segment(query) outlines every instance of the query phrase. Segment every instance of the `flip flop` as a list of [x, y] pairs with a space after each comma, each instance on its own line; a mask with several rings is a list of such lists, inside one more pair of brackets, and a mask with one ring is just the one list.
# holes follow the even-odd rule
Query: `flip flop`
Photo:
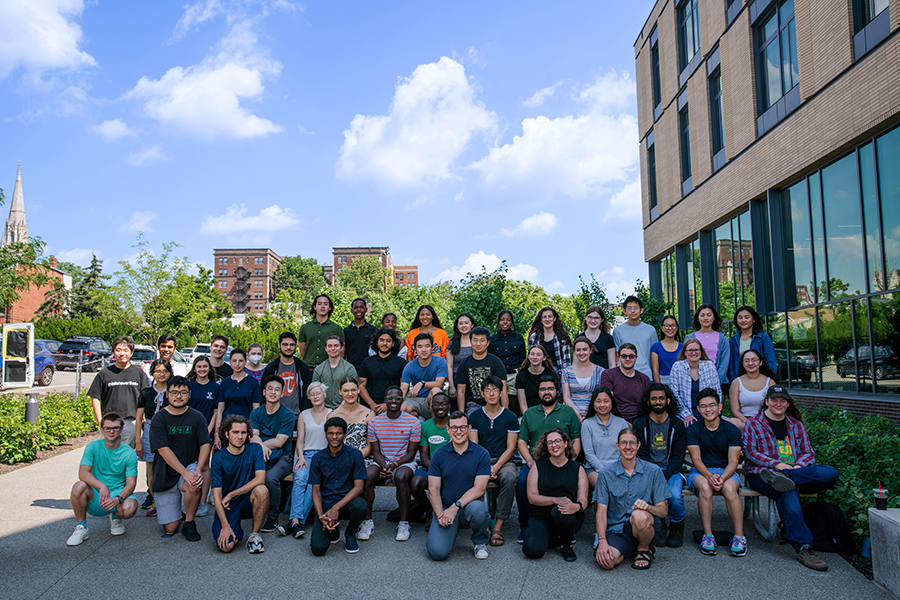
[[[632, 568], [638, 570], [645, 570], [650, 568], [653, 557], [653, 553], [648, 550], [646, 551], [637, 551], [633, 560], [632, 564]], [[647, 564], [644, 564], [639, 566], [637, 562], [642, 561]]]

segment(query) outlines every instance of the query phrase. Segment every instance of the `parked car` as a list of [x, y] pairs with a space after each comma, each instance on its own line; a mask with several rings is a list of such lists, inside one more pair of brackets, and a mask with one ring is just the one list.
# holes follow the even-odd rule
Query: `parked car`
[[34, 340], [37, 342], [42, 342], [45, 347], [51, 352], [55, 353], [59, 348], [62, 344], [62, 342], [55, 340], [45, 340]]
[[798, 350], [793, 351], [812, 368], [815, 369], [817, 363], [815, 355], [809, 350]]
[[[41, 386], [46, 386], [51, 385], [56, 368], [55, 360], [53, 353], [47, 344], [48, 340], [35, 340], [34, 347], [34, 384]], [[0, 371], [2, 371], [3, 363], [2, 340], [0, 340]]]
[[[210, 343], [197, 343], [193, 349], [192, 358], [195, 358], [201, 354], [209, 355], [211, 354], [210, 347]], [[227, 363], [229, 360], [231, 351], [234, 347], [229, 345], [225, 355], [224, 354], [223, 360]]]
[[775, 350], [779, 378], [788, 378], [788, 366], [790, 361], [790, 379], [796, 381], [811, 381], [813, 368], [808, 364], [806, 360], [794, 351], [790, 351], [790, 360], [787, 349], [777, 348]]
[[193, 348], [181, 348], [180, 353], [186, 358], [191, 359], [193, 354]]
[[112, 355], [112, 350], [108, 343], [98, 336], [76, 335], [66, 340], [54, 353], [57, 370], [75, 369], [80, 362], [85, 370], [98, 371], [104, 367]]
[[[130, 362], [142, 368], [150, 364], [159, 357], [158, 351], [155, 347], [147, 345], [135, 345], [135, 349]], [[173, 363], [182, 365], [185, 369], [185, 372], [189, 372], [192, 366], [190, 361], [179, 351], [175, 351], [172, 358]]]
[[[872, 352], [870, 346], [866, 345], [858, 348], [850, 348], [837, 363], [837, 372], [840, 377], [857, 376], [857, 361], [859, 365], [859, 372], [864, 376], [870, 376]], [[875, 366], [875, 379], [883, 380], [891, 376], [896, 376], [900, 371], [900, 361], [889, 346], [875, 346], [874, 362]], [[856, 358], [858, 353], [858, 362]]]

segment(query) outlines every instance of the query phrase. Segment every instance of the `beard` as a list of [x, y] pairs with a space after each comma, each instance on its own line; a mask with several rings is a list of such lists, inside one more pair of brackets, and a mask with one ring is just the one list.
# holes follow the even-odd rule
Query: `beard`
[[544, 406], [551, 406], [557, 403], [557, 398], [555, 397], [549, 398], [545, 397], [541, 397], [541, 404]]
[[667, 409], [667, 406], [654, 405], [651, 407], [651, 411], [655, 414], [659, 415], [665, 413]]

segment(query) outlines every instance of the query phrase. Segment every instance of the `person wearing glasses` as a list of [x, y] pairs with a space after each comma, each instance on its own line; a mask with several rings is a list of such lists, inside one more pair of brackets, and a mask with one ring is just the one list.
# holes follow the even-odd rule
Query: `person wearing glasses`
[[803, 518], [799, 494], [820, 492], [832, 488], [839, 477], [839, 472], [832, 466], [815, 464], [815, 455], [796, 403], [784, 387], [776, 385], [768, 388], [762, 410], [747, 420], [743, 436], [747, 481], [751, 488], [775, 500], [778, 513], [788, 540], [796, 551], [798, 561], [808, 568], [819, 571], [827, 571], [827, 565], [812, 549], [813, 537]]
[[600, 378], [600, 386], [609, 388], [613, 393], [617, 405], [618, 415], [630, 423], [637, 417], [639, 404], [644, 392], [651, 383], [650, 377], [634, 367], [639, 359], [639, 354], [636, 346], [629, 342], [624, 342], [619, 347], [619, 365], [603, 371]]
[[743, 352], [739, 360], [740, 366], [735, 377], [730, 386], [729, 399], [732, 415], [731, 422], [737, 426], [742, 433], [749, 418], [758, 414], [766, 396], [767, 391], [771, 385], [775, 384], [775, 373], [764, 359], [760, 352], [752, 348]]
[[115, 536], [123, 535], [125, 531], [123, 520], [132, 518], [138, 510], [138, 503], [133, 493], [136, 487], [138, 466], [135, 450], [123, 442], [121, 438], [125, 420], [116, 413], [107, 413], [101, 419], [100, 428], [104, 438], [90, 442], [85, 448], [79, 467], [79, 480], [72, 487], [70, 500], [76, 521], [75, 529], [66, 542], [68, 546], [76, 546], [88, 539], [87, 515], [98, 516], [110, 516], [110, 533]]
[[687, 446], [693, 465], [687, 475], [687, 485], [695, 490], [703, 533], [700, 547], [702, 554], [716, 555], [716, 542], [712, 529], [713, 493], [718, 491], [725, 498], [726, 506], [734, 528], [734, 535], [730, 544], [731, 556], [745, 556], [747, 552], [747, 541], [743, 534], [743, 509], [739, 491], [742, 483], [736, 472], [740, 457], [742, 444], [741, 432], [730, 421], [721, 418], [722, 403], [716, 388], [710, 387], [701, 390], [697, 396], [697, 408], [703, 418], [688, 427], [686, 433]]
[[679, 404], [679, 415], [686, 427], [698, 420], [702, 417], [697, 409], [697, 396], [700, 391], [707, 388], [719, 389], [719, 380], [715, 365], [712, 361], [708, 360], [705, 350], [699, 339], [691, 338], [684, 342], [679, 360], [672, 366], [669, 385]]
[[678, 359], [682, 346], [681, 337], [678, 327], [678, 320], [673, 315], [667, 315], [662, 318], [661, 329], [664, 338], [651, 346], [651, 366], [653, 373], [653, 381], [669, 385], [671, 367]]
[[471, 539], [474, 545], [474, 554], [477, 559], [486, 559], [489, 555], [487, 544], [489, 538], [490, 516], [487, 506], [482, 500], [491, 472], [490, 455], [487, 450], [469, 440], [469, 419], [463, 411], [456, 411], [450, 414], [448, 429], [452, 442], [438, 448], [431, 457], [428, 475], [430, 501], [433, 513], [432, 522], [426, 541], [426, 549], [432, 560], [441, 561], [449, 557], [460, 527], [469, 527], [472, 531]]
[[649, 378], [653, 376], [650, 360], [652, 345], [658, 341], [656, 330], [653, 326], [642, 322], [641, 318], [644, 311], [643, 303], [638, 297], [631, 295], [626, 298], [622, 305], [624, 311], [627, 318], [626, 322], [616, 327], [613, 331], [613, 337], [617, 350], [621, 354], [622, 344], [631, 343], [637, 349], [637, 361], [634, 368]]

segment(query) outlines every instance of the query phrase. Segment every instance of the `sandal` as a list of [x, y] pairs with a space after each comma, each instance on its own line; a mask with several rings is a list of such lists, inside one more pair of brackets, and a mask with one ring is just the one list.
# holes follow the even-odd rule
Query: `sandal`
[[505, 539], [501, 531], [495, 530], [491, 532], [490, 542], [489, 542], [491, 546], [501, 546], [505, 544]]
[[[653, 557], [653, 553], [649, 550], [645, 551], [637, 551], [633, 560], [632, 564], [632, 568], [638, 570], [645, 570], [650, 568]], [[644, 564], [639, 565], [638, 562], [642, 562]]]

